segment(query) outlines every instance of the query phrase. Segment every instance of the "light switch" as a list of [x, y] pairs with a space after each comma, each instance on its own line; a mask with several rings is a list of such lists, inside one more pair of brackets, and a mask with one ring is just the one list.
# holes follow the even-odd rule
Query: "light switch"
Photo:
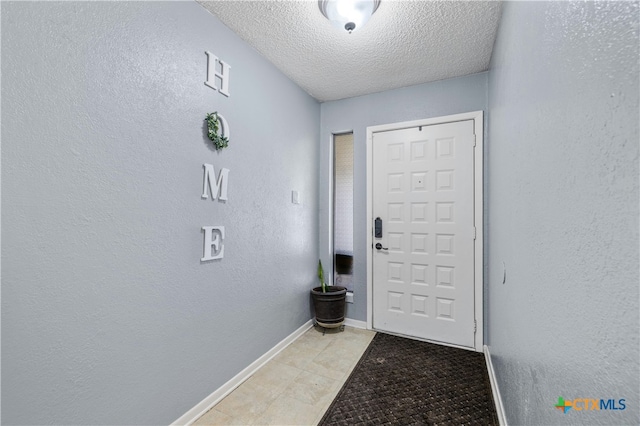
[[294, 190], [292, 192], [292, 203], [295, 204], [300, 204], [300, 201], [299, 192]]

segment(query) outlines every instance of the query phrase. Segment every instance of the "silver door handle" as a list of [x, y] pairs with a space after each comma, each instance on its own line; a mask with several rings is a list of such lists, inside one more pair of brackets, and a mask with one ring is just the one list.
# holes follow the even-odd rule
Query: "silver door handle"
[[376, 243], [375, 248], [378, 250], [388, 250], [388, 248], [384, 247], [383, 247], [381, 243]]

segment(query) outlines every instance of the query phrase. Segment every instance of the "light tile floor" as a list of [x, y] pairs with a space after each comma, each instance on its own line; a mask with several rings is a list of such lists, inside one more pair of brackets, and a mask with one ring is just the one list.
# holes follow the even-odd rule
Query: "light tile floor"
[[194, 423], [198, 426], [207, 425], [316, 425], [320, 420], [374, 336], [375, 332], [346, 326], [343, 332], [336, 329], [328, 330], [324, 336], [320, 328], [312, 328], [285, 349]]

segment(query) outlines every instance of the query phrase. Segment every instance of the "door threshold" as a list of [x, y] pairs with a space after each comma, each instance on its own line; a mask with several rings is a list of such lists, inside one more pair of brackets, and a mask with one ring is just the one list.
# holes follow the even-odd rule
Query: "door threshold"
[[475, 352], [479, 352], [473, 347], [463, 346], [435, 340], [422, 338], [389, 331], [378, 329], [374, 327], [372, 330], [379, 333], [382, 333], [419, 341], [450, 347], [467, 350]]

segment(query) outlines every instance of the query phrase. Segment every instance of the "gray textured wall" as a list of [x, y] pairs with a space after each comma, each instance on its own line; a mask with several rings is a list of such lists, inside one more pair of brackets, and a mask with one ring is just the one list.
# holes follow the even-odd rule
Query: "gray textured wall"
[[330, 162], [330, 147], [332, 134], [347, 131], [353, 131], [354, 137], [354, 304], [347, 304], [347, 317], [366, 322], [367, 295], [366, 274], [366, 246], [367, 232], [371, 232], [371, 226], [366, 219], [366, 128], [370, 126], [436, 117], [460, 113], [487, 109], [487, 73], [472, 75], [337, 101], [321, 103], [320, 183], [320, 254], [324, 264], [330, 265], [331, 259], [329, 236], [330, 199], [331, 189], [328, 184], [331, 171]]
[[[488, 201], [489, 205], [489, 315], [488, 340], [509, 424], [638, 424], [639, 415], [639, 353], [638, 150], [639, 87], [638, 76], [638, 2], [560, 2], [506, 3], [493, 55], [489, 83]], [[626, 411], [571, 411], [566, 414], [552, 408], [560, 395], [566, 399], [582, 398], [627, 399]], [[503, 286], [503, 261], [507, 267], [507, 280]]]
[[[2, 424], [166, 424], [175, 420], [310, 318], [309, 289], [316, 283], [319, 104], [291, 82], [195, 2], [136, 2], [2, 3]], [[201, 199], [204, 162], [231, 169], [227, 204]], [[204, 114], [217, 110], [223, 112], [231, 127], [231, 147], [219, 154], [212, 151], [203, 134]], [[232, 65], [230, 99], [205, 86], [207, 49]], [[225, 225], [227, 234], [224, 260], [201, 264], [203, 237], [201, 226]], [[293, 189], [301, 192], [302, 205], [290, 204]]]

